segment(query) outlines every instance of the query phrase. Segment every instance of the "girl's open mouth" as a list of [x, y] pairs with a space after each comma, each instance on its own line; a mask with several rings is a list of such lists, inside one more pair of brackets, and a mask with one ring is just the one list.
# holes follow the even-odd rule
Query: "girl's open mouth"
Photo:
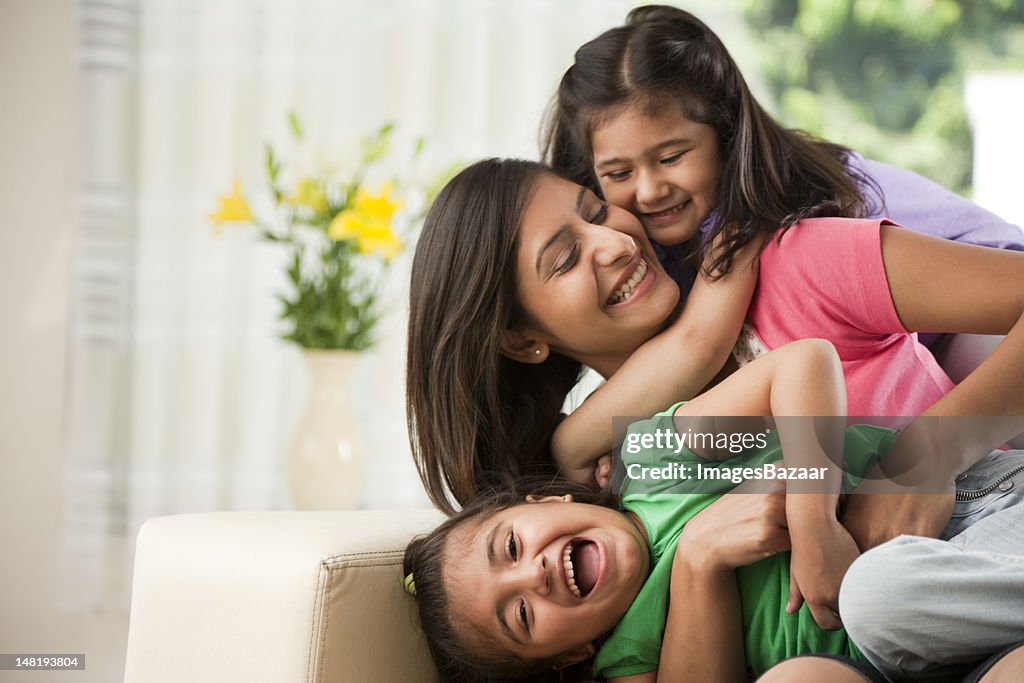
[[681, 203], [661, 211], [642, 214], [644, 221], [654, 225], [673, 222], [688, 204], [689, 200]]
[[602, 562], [601, 553], [596, 543], [583, 539], [574, 539], [565, 546], [562, 556], [563, 566], [563, 576], [570, 591], [578, 598], [586, 598], [593, 590], [597, 583], [600, 576]]

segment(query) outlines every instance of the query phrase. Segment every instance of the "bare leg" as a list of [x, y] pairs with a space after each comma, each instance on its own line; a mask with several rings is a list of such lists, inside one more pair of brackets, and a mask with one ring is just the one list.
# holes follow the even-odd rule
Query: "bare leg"
[[1024, 645], [1011, 651], [991, 667], [980, 679], [979, 683], [1018, 683], [1024, 679]]
[[780, 683], [791, 681], [801, 683], [807, 681], [829, 681], [829, 683], [871, 683], [872, 679], [843, 662], [825, 657], [803, 656], [784, 661], [773, 667], [758, 679], [758, 683]]

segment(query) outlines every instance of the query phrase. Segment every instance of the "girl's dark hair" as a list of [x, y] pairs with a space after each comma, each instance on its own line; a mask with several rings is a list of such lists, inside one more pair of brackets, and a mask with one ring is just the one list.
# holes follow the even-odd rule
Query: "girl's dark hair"
[[[863, 189], [870, 189], [881, 200], [881, 192], [876, 183], [848, 163], [852, 150], [779, 125], [754, 99], [740, 71], [721, 41], [708, 27], [690, 13], [673, 7], [653, 5], [632, 9], [623, 26], [609, 30], [576, 50], [574, 63], [564, 75], [546, 117], [542, 143], [545, 159], [559, 172], [599, 193], [601, 188], [593, 169], [591, 134], [630, 106], [641, 106], [653, 114], [667, 106], [677, 106], [688, 119], [711, 126], [717, 133], [723, 166], [719, 184], [715, 219], [709, 236], [722, 235], [704, 270], [714, 278], [728, 272], [737, 251], [760, 233], [786, 229], [803, 218], [814, 216], [863, 216], [870, 209]], [[705, 238], [702, 249], [711, 242]]]
[[425, 633], [429, 649], [444, 681], [463, 682], [562, 681], [588, 679], [589, 663], [561, 672], [552, 671], [550, 662], [540, 660], [526, 661], [508, 655], [494, 654], [490, 656], [473, 650], [466, 642], [464, 631], [460, 631], [450, 609], [450, 593], [444, 579], [446, 569], [445, 552], [452, 533], [471, 521], [482, 520], [499, 511], [524, 503], [528, 494], [542, 496], [571, 494], [576, 502], [612, 506], [611, 494], [552, 477], [531, 476], [506, 479], [499, 487], [485, 491], [428, 534], [413, 539], [406, 548], [403, 564], [403, 576], [412, 574], [421, 627]]
[[581, 364], [554, 352], [540, 365], [522, 364], [501, 355], [502, 334], [531, 322], [517, 302], [516, 275], [519, 224], [539, 177], [552, 173], [546, 166], [530, 161], [489, 159], [471, 165], [450, 181], [433, 202], [417, 244], [412, 267], [407, 348], [407, 417], [412, 451], [421, 479], [432, 502], [449, 514], [455, 510], [451, 497], [461, 504], [508, 477], [534, 473], [554, 473], [555, 466], [549, 452], [550, 437], [560, 417], [562, 403], [580, 375]]

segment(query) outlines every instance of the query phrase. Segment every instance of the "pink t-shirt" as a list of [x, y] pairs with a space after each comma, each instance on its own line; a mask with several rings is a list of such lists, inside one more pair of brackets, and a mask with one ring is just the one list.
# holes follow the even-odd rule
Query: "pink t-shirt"
[[835, 347], [843, 364], [848, 395], [848, 415], [855, 417], [919, 415], [954, 386], [930, 352], [903, 325], [897, 315], [888, 286], [881, 253], [880, 226], [892, 223], [884, 219], [817, 218], [804, 220], [786, 232], [779, 243], [774, 237], [761, 255], [759, 281], [747, 318], [770, 349], [798, 339], [812, 337], [828, 339]]

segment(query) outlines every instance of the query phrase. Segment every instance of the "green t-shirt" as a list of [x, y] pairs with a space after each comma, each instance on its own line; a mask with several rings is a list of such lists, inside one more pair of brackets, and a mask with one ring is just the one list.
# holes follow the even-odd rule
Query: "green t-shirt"
[[[667, 616], [671, 570], [679, 534], [688, 520], [737, 485], [731, 478], [640, 481], [627, 478], [622, 485], [621, 507], [638, 515], [647, 530], [651, 555], [651, 573], [627, 612], [600, 649], [594, 663], [594, 672], [607, 677], [632, 675], [657, 669]], [[741, 603], [747, 666], [758, 675], [785, 658], [805, 653], [836, 654], [866, 661], [843, 630], [825, 631], [816, 624], [806, 605], [793, 615], [784, 613], [789, 591], [789, 552], [784, 552], [735, 571]], [[682, 463], [694, 467], [758, 467], [783, 459], [777, 435], [771, 431], [762, 443], [726, 461], [709, 461], [684, 448], [677, 454], [674, 448], [644, 448], [632, 455], [623, 447], [623, 465], [638, 463], [648, 468]], [[844, 449], [846, 468], [843, 491], [852, 490], [895, 441], [895, 431], [870, 425], [853, 425], [846, 431]], [[629, 432], [654, 434], [656, 429], [672, 429], [675, 408], [631, 426]]]

